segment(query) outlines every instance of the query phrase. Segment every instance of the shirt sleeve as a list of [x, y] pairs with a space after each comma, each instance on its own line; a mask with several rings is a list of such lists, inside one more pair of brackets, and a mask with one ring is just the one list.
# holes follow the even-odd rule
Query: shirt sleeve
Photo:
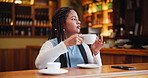
[[85, 45], [87, 57], [88, 58], [88, 62], [91, 64], [99, 64], [97, 65], [102, 66], [102, 63], [100, 54], [99, 52], [96, 56], [92, 54], [92, 53], [88, 45]]
[[53, 44], [49, 41], [46, 41], [42, 46], [36, 59], [35, 64], [38, 69], [42, 69], [47, 67], [46, 66], [48, 62], [53, 62], [62, 54], [66, 53], [68, 51], [66, 45], [62, 42], [59, 43], [59, 44], [54, 47], [53, 48]]
[[94, 63], [99, 64], [97, 65], [102, 66], [102, 62], [100, 54], [100, 52], [96, 55], [97, 56], [93, 55], [94, 61]]

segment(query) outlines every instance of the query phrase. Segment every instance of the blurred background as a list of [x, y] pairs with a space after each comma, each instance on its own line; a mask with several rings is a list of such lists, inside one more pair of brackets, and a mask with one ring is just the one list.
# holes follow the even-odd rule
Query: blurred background
[[48, 39], [48, 35], [52, 26], [51, 21], [52, 16], [55, 10], [60, 7], [71, 7], [77, 10], [81, 21], [82, 22], [81, 27], [81, 33], [91, 33], [99, 35], [97, 36], [103, 35], [106, 43], [104, 48], [102, 50], [102, 54], [103, 64], [114, 64], [142, 62], [148, 62], [148, 49], [148, 7], [147, 9], [148, 1], [146, 0], [0, 0], [0, 71], [22, 70], [25, 69], [35, 69], [34, 62], [37, 55], [41, 45]]

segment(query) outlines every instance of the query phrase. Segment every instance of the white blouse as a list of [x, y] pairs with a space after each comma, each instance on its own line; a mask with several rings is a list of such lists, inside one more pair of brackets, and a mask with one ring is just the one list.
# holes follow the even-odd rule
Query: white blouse
[[[38, 69], [42, 69], [46, 68], [46, 64], [49, 62], [53, 62], [62, 54], [66, 53], [68, 50], [65, 44], [63, 43], [65, 42], [60, 42], [59, 44], [54, 47], [52, 43], [48, 40], [48, 41], [45, 42], [42, 46], [38, 55], [36, 59], [35, 64]], [[99, 53], [95, 56], [93, 56], [90, 49], [88, 45], [85, 44], [86, 46], [85, 45], [87, 57], [88, 59], [88, 63], [93, 64], [99, 64], [97, 65], [102, 66], [101, 57], [100, 58], [100, 53]]]

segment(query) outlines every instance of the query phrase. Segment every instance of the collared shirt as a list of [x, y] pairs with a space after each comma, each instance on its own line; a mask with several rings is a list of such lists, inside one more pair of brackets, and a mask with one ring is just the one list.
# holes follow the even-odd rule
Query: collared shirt
[[[78, 46], [74, 45], [76, 46], [71, 46], [67, 48], [65, 44], [63, 43], [65, 42], [60, 42], [58, 45], [57, 40], [55, 37], [55, 39], [49, 40], [45, 42], [42, 46], [38, 55], [35, 62], [37, 68], [41, 69], [46, 68], [47, 63], [50, 62], [59, 61], [58, 59], [60, 55], [65, 53], [67, 54], [66, 56], [68, 57], [67, 55], [69, 54], [69, 59], [67, 59], [68, 63], [67, 61], [68, 65], [69, 65], [69, 61], [70, 59], [71, 67], [76, 67], [76, 64], [80, 64], [85, 62], [84, 61], [80, 53]], [[102, 66], [101, 58], [100, 57], [100, 53], [99, 53], [95, 56], [93, 56], [88, 45], [84, 43], [82, 43], [83, 46], [86, 52], [87, 57], [88, 59], [88, 63], [93, 64], [91, 63], [95, 64], [99, 64], [97, 65]], [[79, 61], [75, 61], [77, 60], [79, 59]], [[76, 56], [77, 55], [79, 56]]]

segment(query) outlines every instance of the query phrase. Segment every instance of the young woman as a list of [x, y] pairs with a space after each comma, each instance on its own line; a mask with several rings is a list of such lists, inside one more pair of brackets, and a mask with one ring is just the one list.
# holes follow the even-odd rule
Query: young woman
[[41, 48], [39, 54], [36, 59], [35, 63], [37, 68], [41, 69], [46, 68], [47, 63], [50, 62], [61, 62], [61, 67], [76, 67], [77, 64], [89, 63], [92, 64], [97, 64], [100, 66], [102, 66], [102, 64], [100, 56], [100, 50], [104, 45], [103, 38], [101, 37], [100, 41], [98, 37], [97, 37], [95, 42], [91, 45], [91, 48], [89, 48], [89, 46], [83, 42], [83, 37], [81, 33], [80, 35], [80, 31], [81, 25], [80, 27], [81, 22], [80, 22], [77, 14], [75, 10], [71, 8], [67, 7], [62, 7], [57, 10], [53, 16], [52, 21], [52, 27], [49, 40], [44, 43]]

